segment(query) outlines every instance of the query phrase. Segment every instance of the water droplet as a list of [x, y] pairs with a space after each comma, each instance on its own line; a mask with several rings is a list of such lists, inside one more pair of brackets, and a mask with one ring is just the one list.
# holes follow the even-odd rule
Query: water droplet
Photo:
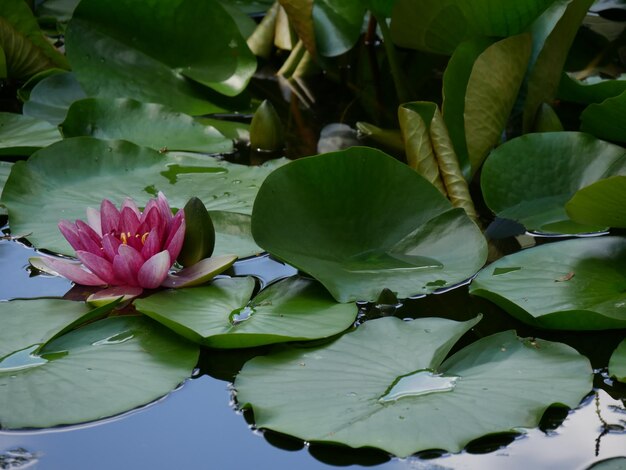
[[229, 317], [229, 320], [232, 325], [235, 326], [247, 320], [256, 312], [254, 308], [249, 306], [246, 306], [232, 311]]
[[130, 331], [127, 331], [120, 333], [104, 339], [92, 343], [93, 346], [120, 344], [125, 342], [133, 338], [134, 334]]
[[238, 179], [236, 179], [231, 182], [234, 184], [241, 184], [242, 181]]
[[349, 392], [345, 395], [351, 397], [355, 397], [359, 395], [358, 394], [354, 392]]
[[[39, 366], [48, 362], [45, 358], [32, 354], [41, 344], [35, 344], [21, 350], [16, 351], [4, 357], [0, 361], [0, 373], [2, 372], [17, 371]], [[12, 375], [11, 378], [15, 378], [17, 376]]]
[[402, 376], [396, 379], [385, 393], [378, 401], [382, 403], [387, 403], [394, 402], [402, 398], [411, 397], [416, 397], [434, 393], [448, 392], [454, 389], [459, 378], [458, 376], [445, 376], [440, 374], [436, 374], [429, 370], [420, 370], [408, 375]]

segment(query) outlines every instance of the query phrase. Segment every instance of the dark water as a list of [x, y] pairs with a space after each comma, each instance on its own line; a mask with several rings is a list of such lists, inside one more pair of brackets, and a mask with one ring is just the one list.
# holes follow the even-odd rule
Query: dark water
[[[185, 382], [180, 388], [158, 402], [114, 418], [89, 424], [40, 431], [0, 432], [0, 469], [16, 468], [59, 469], [185, 469], [189, 468], [226, 469], [320, 469], [338, 465], [350, 467], [371, 466], [382, 469], [583, 469], [602, 459], [626, 455], [626, 386], [612, 383], [599, 370], [596, 377], [597, 393], [589, 396], [577, 410], [568, 413], [556, 407], [545, 414], [541, 429], [533, 429], [519, 435], [501, 435], [475, 441], [462, 453], [454, 455], [425, 452], [407, 459], [396, 459], [376, 450], [352, 450], [334, 446], [308, 445], [295, 439], [273, 433], [256, 431], [247, 422], [251, 419], [235, 409], [228, 381], [248, 357], [264, 350], [243, 351], [204, 351], [197, 375]], [[409, 317], [435, 315], [468, 318], [480, 310], [486, 316], [477, 329], [480, 335], [514, 327], [523, 335], [538, 333], [516, 322], [483, 300], [469, 298], [465, 287], [452, 292], [409, 301], [397, 311], [398, 316]], [[0, 299], [63, 296], [71, 285], [65, 280], [40, 276], [30, 277], [26, 268], [33, 251], [15, 242], [0, 240]], [[592, 334], [568, 333], [536, 334], [547, 339], [565, 341], [590, 357], [593, 364], [606, 364], [608, 355], [623, 335], [623, 331]], [[238, 262], [235, 274], [260, 274], [265, 284], [275, 278], [293, 274], [293, 270], [265, 257]], [[364, 310], [364, 316], [377, 316], [385, 312], [385, 308]]]

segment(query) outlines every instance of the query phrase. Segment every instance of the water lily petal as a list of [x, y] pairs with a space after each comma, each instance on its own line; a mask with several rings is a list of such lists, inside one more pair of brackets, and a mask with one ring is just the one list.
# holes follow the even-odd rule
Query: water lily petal
[[120, 213], [113, 203], [107, 199], [104, 199], [101, 204], [101, 210], [100, 208], [101, 218], [101, 230], [103, 234], [110, 233], [116, 231], [118, 226], [120, 217]]
[[76, 251], [85, 249], [80, 236], [77, 228], [75, 224], [67, 220], [62, 220], [58, 223], [58, 227], [62, 234], [72, 247]]
[[238, 257], [234, 255], [223, 255], [211, 258], [206, 258], [191, 266], [183, 269], [174, 274], [170, 274], [165, 281], [161, 284], [163, 287], [176, 288], [196, 286], [207, 282], [217, 275], [229, 268]]
[[80, 220], [76, 220], [76, 226], [83, 246], [82, 251], [88, 251], [99, 256], [105, 256], [101, 248], [102, 241], [100, 236], [87, 224]]
[[107, 284], [112, 285], [118, 285], [119, 283], [114, 274], [111, 262], [102, 257], [87, 251], [77, 251], [76, 254], [79, 259], [89, 270], [95, 274]]
[[121, 211], [122, 210], [127, 207], [133, 211], [136, 215], [138, 219], [141, 217], [141, 213], [137, 205], [133, 199], [129, 197], [127, 197], [123, 202], [121, 207]]
[[87, 222], [93, 229], [98, 235], [102, 236], [101, 217], [100, 211], [91, 207], [86, 208]]
[[154, 227], [149, 233], [145, 240], [144, 244], [141, 250], [141, 254], [144, 259], [148, 259], [161, 250], [162, 244], [161, 242], [162, 238], [162, 230], [158, 227]]
[[117, 278], [124, 284], [135, 286], [139, 286], [138, 273], [144, 262], [143, 258], [139, 252], [133, 248], [127, 245], [120, 245], [118, 249], [118, 254], [113, 260], [113, 269]]
[[136, 234], [137, 229], [139, 226], [139, 218], [132, 208], [128, 207], [123, 207], [120, 213], [120, 218], [118, 226], [118, 232], [124, 233], [132, 235]]
[[142, 234], [151, 232], [153, 228], [158, 228], [160, 236], [159, 241], [160, 246], [163, 240], [162, 239], [164, 232], [165, 234], [166, 224], [165, 219], [163, 219], [158, 208], [154, 204], [151, 208], [143, 213], [141, 222], [137, 230], [138, 233]]
[[105, 255], [108, 260], [112, 262], [115, 257], [118, 253], [118, 250], [121, 244], [120, 240], [112, 234], [105, 234], [102, 238], [102, 245]]
[[185, 235], [185, 228], [184, 211], [182, 210], [177, 213], [172, 222], [171, 230], [165, 242], [164, 246], [169, 252], [172, 260], [176, 260], [181, 251]]
[[41, 257], [40, 259], [48, 268], [62, 276], [78, 284], [90, 286], [98, 286], [105, 285], [106, 282], [91, 272], [85, 269], [80, 263], [67, 260], [45, 257]]
[[142, 287], [134, 286], [114, 286], [99, 291], [89, 296], [86, 300], [89, 304], [95, 307], [103, 306], [112, 302], [122, 297], [122, 302], [128, 301], [140, 295], [143, 291]]
[[139, 285], [148, 289], [152, 289], [161, 285], [168, 275], [168, 271], [172, 263], [168, 250], [163, 250], [153, 256], [145, 262], [139, 271], [138, 276]]
[[172, 212], [168, 201], [164, 194], [160, 190], [157, 196], [156, 203], [162, 216], [165, 221], [168, 221], [168, 226], [173, 218]]

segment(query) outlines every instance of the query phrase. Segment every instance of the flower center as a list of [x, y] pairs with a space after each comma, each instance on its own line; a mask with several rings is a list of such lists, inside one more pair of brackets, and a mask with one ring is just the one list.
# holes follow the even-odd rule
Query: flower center
[[129, 240], [133, 238], [138, 239], [140, 238], [141, 244], [144, 245], [148, 236], [149, 236], [149, 232], [145, 232], [141, 235], [139, 234], [135, 234], [133, 235], [129, 232], [121, 232], [119, 236], [120, 240], [124, 245], [128, 245]]

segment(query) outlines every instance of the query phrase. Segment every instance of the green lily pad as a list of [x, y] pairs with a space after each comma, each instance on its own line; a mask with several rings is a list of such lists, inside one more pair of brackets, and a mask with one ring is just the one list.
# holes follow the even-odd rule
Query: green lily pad
[[243, 91], [256, 68], [256, 59], [249, 50], [235, 22], [220, 3], [214, 0], [199, 2], [180, 0], [151, 5], [127, 0], [111, 3], [105, 0], [81, 2], [76, 9], [66, 31], [67, 55], [81, 84], [90, 95], [113, 98], [128, 97], [147, 102], [157, 102], [190, 114], [207, 114], [224, 108], [210, 102], [213, 98], [218, 99], [219, 94], [234, 96]]
[[252, 220], [252, 232], [257, 243], [269, 253], [317, 278], [339, 302], [376, 299], [383, 288], [388, 288], [401, 297], [432, 292], [440, 287], [452, 285], [470, 277], [484, 264], [486, 257], [486, 242], [479, 229], [461, 209], [454, 209], [448, 200], [432, 185], [410, 168], [378, 150], [362, 147], [355, 147], [345, 150], [297, 160], [275, 170], [264, 182], [255, 201]]
[[233, 148], [232, 142], [211, 126], [206, 126], [197, 122], [190, 116], [172, 111], [163, 105], [152, 103], [143, 103], [130, 99], [120, 99], [112, 100], [93, 98], [75, 101], [69, 108], [66, 119], [59, 125], [64, 137], [89, 136], [104, 139], [123, 139], [158, 150], [164, 149], [214, 154], [231, 152]]
[[75, 74], [68, 72], [53, 74], [35, 85], [23, 107], [23, 114], [30, 117], [44, 120], [56, 126], [64, 120], [70, 105], [75, 101], [80, 100], [87, 97], [85, 93], [76, 79]]
[[[121, 413], [150, 402], [168, 393], [189, 376], [198, 359], [198, 348], [147, 319], [138, 317], [115, 317], [95, 322], [51, 341], [37, 354], [32, 353], [39, 345], [31, 332], [26, 338], [24, 331], [31, 329], [41, 331], [47, 328], [50, 316], [55, 315], [74, 302], [58, 300], [61, 305], [34, 306], [37, 311], [28, 318], [19, 318], [7, 325], [6, 318], [16, 315], [9, 308], [3, 308], [2, 344], [15, 343], [0, 360], [0, 382], [3, 392], [0, 396], [0, 423], [7, 428], [44, 427], [90, 421]], [[28, 305], [37, 301], [22, 301], [24, 311], [28, 311]], [[19, 345], [14, 339], [17, 335], [20, 339]]]
[[457, 49], [452, 57], [444, 75], [444, 93], [443, 115], [461, 167], [466, 179], [470, 180], [481, 165], [487, 155], [499, 142], [523, 80], [531, 50], [531, 38], [527, 33], [496, 41], [482, 38], [462, 43]]
[[492, 152], [484, 165], [481, 177], [481, 185], [485, 201], [490, 209], [499, 217], [511, 219], [520, 222], [529, 230], [558, 233], [577, 233], [601, 230], [603, 226], [582, 225], [571, 221], [565, 211], [565, 205], [579, 189], [608, 176], [626, 173], [626, 149], [598, 140], [587, 134], [572, 132], [556, 132], [526, 135], [509, 141]]
[[618, 237], [576, 239], [544, 245], [507, 256], [490, 265], [478, 274], [470, 286], [470, 293], [491, 300], [512, 315], [524, 322], [542, 328], [577, 330], [593, 330], [626, 327], [626, 238]]
[[235, 381], [236, 396], [240, 406], [253, 408], [256, 426], [292, 435], [310, 442], [340, 443], [353, 447], [377, 447], [401, 457], [426, 449], [442, 449], [453, 452], [459, 451], [470, 441], [487, 434], [510, 431], [537, 425], [545, 409], [555, 402], [574, 408], [592, 387], [592, 371], [588, 360], [566, 345], [538, 340], [532, 341], [517, 338], [512, 330], [484, 338], [470, 345], [443, 362], [444, 358], [458, 339], [475, 324], [476, 320], [463, 323], [437, 318], [427, 318], [404, 322], [392, 316], [367, 322], [330, 344], [319, 347], [292, 349], [253, 359], [245, 364]]
[[355, 304], [337, 304], [318, 282], [300, 278], [289, 278], [268, 287], [251, 300], [255, 284], [253, 277], [217, 279], [205, 287], [164, 291], [134, 302], [137, 310], [164, 324], [179, 334], [205, 346], [220, 348], [243, 348], [282, 342], [323, 338], [342, 332], [352, 325], [358, 312]]
[[602, 460], [588, 467], [586, 470], [626, 470], [626, 457], [617, 457], [613, 458]]
[[626, 91], [617, 96], [609, 98], [601, 103], [589, 105], [581, 115], [581, 131], [588, 132], [601, 139], [619, 142], [626, 143], [626, 130], [623, 123], [626, 122]]
[[[263, 179], [283, 160], [260, 167], [250, 167], [234, 164], [204, 156], [195, 157], [161, 154], [146, 147], [141, 147], [126, 141], [105, 141], [85, 136], [63, 140], [33, 154], [28, 161], [15, 164], [4, 189], [1, 201], [9, 210], [11, 228], [14, 233], [31, 234], [27, 237], [35, 246], [66, 254], [74, 254], [56, 226], [61, 219], [85, 219], [86, 207], [98, 208], [103, 198], [107, 198], [119, 206], [126, 197], [132, 197], [140, 207], [162, 190], [174, 208], [182, 208], [192, 196], [200, 197], [209, 211], [222, 211], [250, 214], [254, 198]], [[216, 254], [232, 254], [248, 256], [259, 251], [250, 238], [250, 218], [225, 215], [216, 219]], [[228, 246], [220, 247], [221, 240], [227, 240]], [[45, 208], [40, 201], [46, 201]]]
[[613, 176], [598, 181], [577, 191], [572, 198], [567, 203], [565, 207], [568, 215], [575, 221], [582, 224], [589, 224], [602, 226], [626, 228], [626, 212], [624, 209], [626, 206], [626, 176]]
[[56, 127], [48, 123], [48, 122], [22, 115], [10, 113], [0, 113], [0, 155], [21, 155], [28, 156], [40, 148], [45, 147], [61, 139], [61, 135]]
[[360, 36], [363, 23], [363, 19], [366, 9], [364, 0], [318, 0], [313, 3], [313, 21], [317, 50], [323, 56], [331, 57], [341, 55], [352, 48]]
[[243, 258], [259, 254], [264, 251], [255, 242], [251, 232], [251, 217], [250, 215], [224, 211], [211, 211], [210, 215], [216, 231], [216, 240], [213, 255], [217, 256], [236, 253], [239, 258]]
[[609, 362], [609, 373], [619, 381], [626, 383], [626, 339], [620, 343], [612, 355]]
[[13, 164], [14, 163], [8, 162], [0, 161], [0, 197], [1, 197], [4, 186], [8, 178], [12, 168]]
[[401, 46], [438, 53], [451, 54], [460, 43], [466, 39], [483, 36], [498, 37], [512, 36], [524, 32], [534, 19], [536, 19], [554, 0], [520, 0], [513, 2], [502, 2], [498, 0], [475, 0], [471, 2], [464, 0], [397, 0], [394, 5], [392, 20], [392, 32], [394, 42]]

